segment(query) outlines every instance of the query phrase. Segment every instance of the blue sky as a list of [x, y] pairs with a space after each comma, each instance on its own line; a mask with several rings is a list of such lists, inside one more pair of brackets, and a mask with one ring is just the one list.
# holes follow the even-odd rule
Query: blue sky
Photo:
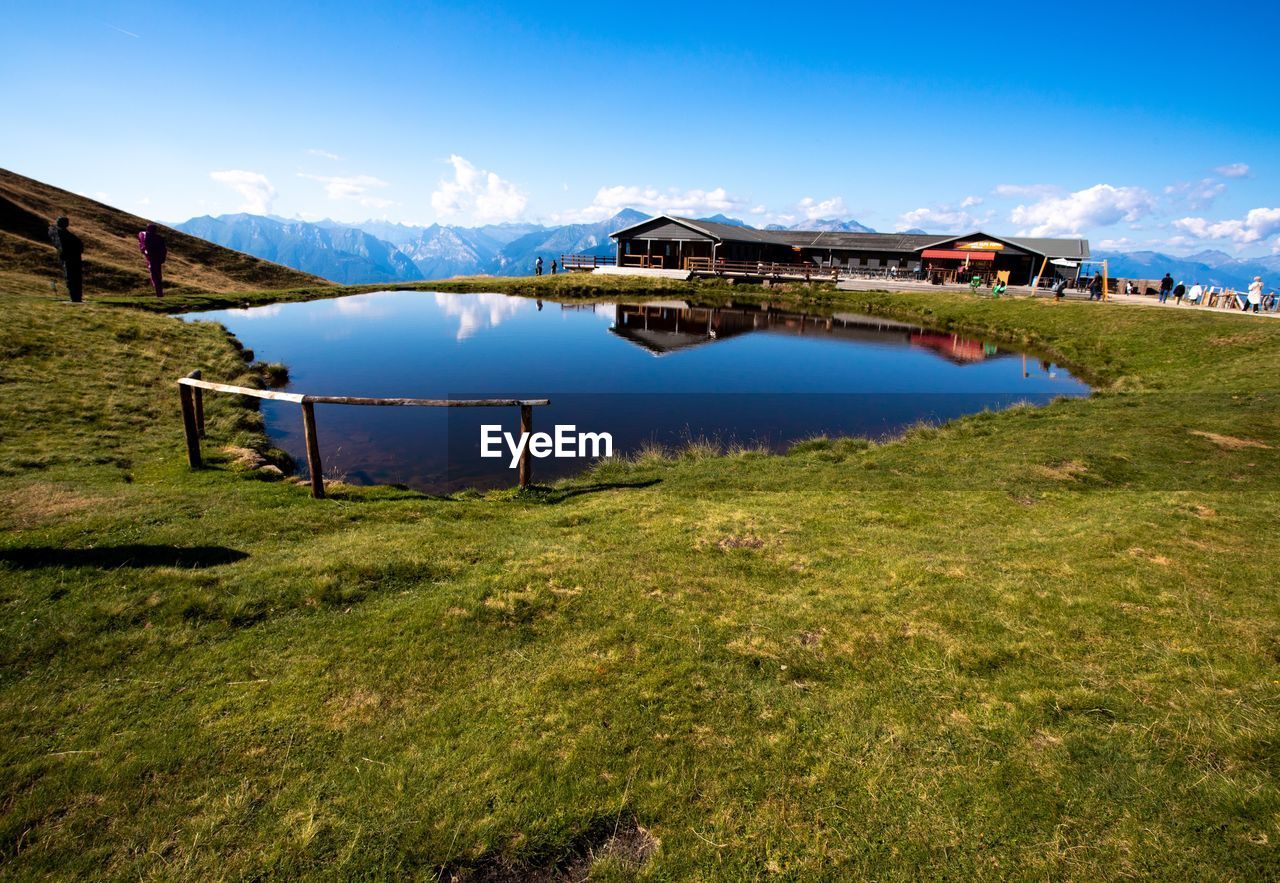
[[161, 221], [244, 210], [299, 217], [469, 224], [506, 220], [600, 220], [622, 207], [700, 215], [722, 212], [760, 224], [839, 216], [881, 229], [1087, 235], [1096, 247], [1155, 247], [1181, 254], [1212, 246], [1248, 256], [1280, 251], [1280, 131], [1275, 112], [1280, 15], [1275, 4], [1086, 3], [1069, 6], [1014, 3], [667, 4], [487, 3], [144, 4], [66, 0], [58, 4], [9, 4], [0, 36], [0, 165]]

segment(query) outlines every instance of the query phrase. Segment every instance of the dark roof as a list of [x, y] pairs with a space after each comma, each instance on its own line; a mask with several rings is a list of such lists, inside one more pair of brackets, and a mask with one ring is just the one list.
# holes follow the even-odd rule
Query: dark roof
[[1054, 258], [1088, 258], [1090, 254], [1088, 239], [1063, 239], [1012, 237], [1008, 241], [1024, 249]]
[[944, 237], [932, 234], [831, 232], [820, 231], [766, 230], [674, 216], [656, 216], [610, 235], [615, 238], [652, 222], [665, 219], [701, 232], [721, 241], [750, 242], [809, 248], [858, 249], [871, 251], [911, 253], [943, 242], [980, 237], [1000, 240], [1035, 254], [1056, 258], [1089, 258], [1088, 240], [992, 236], [981, 231], [965, 235]]
[[784, 244], [795, 246], [822, 248], [856, 248], [879, 251], [890, 251], [913, 252], [938, 238], [930, 235], [891, 233], [820, 232], [798, 231], [777, 231], [785, 237]]
[[776, 243], [780, 241], [776, 237], [776, 231], [768, 231], [750, 227], [743, 227], [715, 222], [669, 216], [671, 220], [703, 231], [723, 241], [727, 240], [738, 241]]

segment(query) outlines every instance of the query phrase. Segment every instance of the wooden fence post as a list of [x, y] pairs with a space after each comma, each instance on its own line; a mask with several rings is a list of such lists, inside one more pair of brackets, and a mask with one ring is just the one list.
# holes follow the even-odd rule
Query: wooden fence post
[[193, 468], [199, 468], [202, 464], [200, 444], [196, 421], [194, 389], [180, 382], [179, 389], [182, 416], [189, 466]]
[[304, 400], [301, 404], [302, 409], [307, 457], [312, 494], [313, 498], [320, 499], [325, 496], [321, 462], [313, 403]]
[[[203, 402], [203, 390], [197, 387], [188, 387], [192, 392], [194, 400], [194, 406], [196, 427], [199, 438], [204, 438], [206, 435]], [[202, 379], [202, 373], [200, 369], [195, 369], [187, 376], [193, 379]]]
[[533, 424], [533, 409], [531, 405], [520, 405], [520, 413], [521, 435], [526, 438], [519, 463], [519, 486], [522, 490], [528, 486], [532, 478], [532, 457], [529, 446], [531, 439], [527, 437], [532, 434]]

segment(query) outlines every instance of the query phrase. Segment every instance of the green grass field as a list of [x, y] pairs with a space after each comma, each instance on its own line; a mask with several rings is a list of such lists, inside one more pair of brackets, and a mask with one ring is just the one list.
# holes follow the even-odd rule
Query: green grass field
[[[430, 879], [827, 879], [948, 877], [1259, 879], [1280, 877], [1280, 322], [1133, 307], [944, 295], [823, 292], [808, 307], [869, 310], [1018, 343], [1050, 354], [1096, 385], [1095, 397], [972, 417], [881, 445], [817, 438], [782, 456], [692, 449], [613, 463], [555, 487], [436, 498], [393, 488], [333, 488], [331, 500], [311, 501], [304, 486], [233, 466], [226, 445], [266, 450], [258, 415], [224, 396], [208, 397], [210, 468], [186, 469], [174, 379], [198, 366], [209, 379], [254, 381], [256, 372], [218, 329], [115, 303], [68, 307], [33, 293], [5, 294], [0, 369], [0, 878], [228, 879], [288, 877]], [[429, 288], [512, 287], [550, 297], [607, 293], [564, 279], [431, 284]], [[167, 309], [223, 304], [217, 295], [189, 294]], [[236, 294], [248, 303], [313, 294]]]

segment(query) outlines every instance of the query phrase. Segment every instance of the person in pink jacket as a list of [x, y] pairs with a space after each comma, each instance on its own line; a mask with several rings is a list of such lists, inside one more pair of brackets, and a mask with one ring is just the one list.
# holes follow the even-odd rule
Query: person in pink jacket
[[155, 223], [149, 223], [146, 228], [138, 233], [139, 250], [146, 258], [151, 281], [157, 297], [163, 297], [164, 293], [163, 289], [162, 268], [167, 256], [167, 246], [163, 237], [159, 232]]

